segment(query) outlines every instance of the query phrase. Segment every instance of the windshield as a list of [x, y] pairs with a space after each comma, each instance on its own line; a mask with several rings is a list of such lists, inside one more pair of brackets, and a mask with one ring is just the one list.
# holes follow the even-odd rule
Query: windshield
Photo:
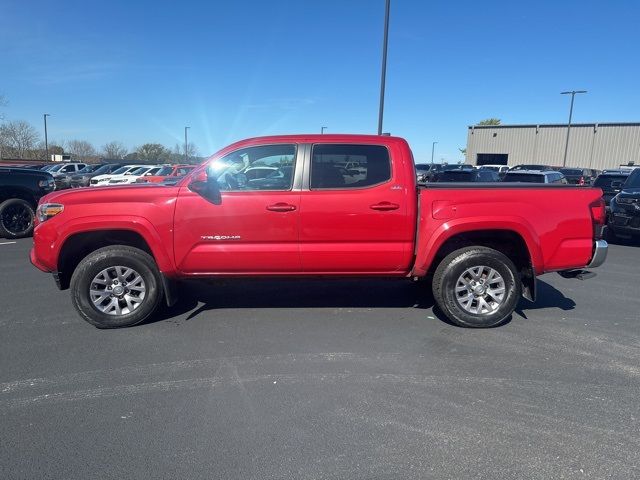
[[147, 171], [148, 169], [149, 171], [149, 167], [139, 167], [125, 173], [125, 175], [141, 175]]
[[[105, 164], [106, 165], [101, 165], [97, 168], [90, 173], [99, 174], [109, 173], [111, 169], [111, 168], [115, 167], [113, 165]], [[87, 173], [83, 171], [82, 171], [81, 173]]]
[[80, 174], [92, 173], [98, 170], [101, 166], [102, 165], [86, 165], [86, 166], [79, 170], [78, 171], [77, 173]]
[[156, 174], [156, 175], [161, 176], [166, 176], [171, 174], [173, 170], [173, 167], [169, 166], [168, 166], [161, 168]]
[[583, 174], [582, 170], [578, 169], [570, 169], [564, 168], [559, 171], [565, 175], [569, 175], [574, 176], [581, 175]]
[[624, 188], [640, 188], [640, 168], [635, 168], [629, 176], [624, 184]]
[[121, 174], [122, 174], [128, 171], [131, 167], [127, 166], [122, 166], [124, 167], [121, 167], [112, 172], [114, 175]]
[[66, 164], [61, 164], [53, 166], [46, 171], [48, 171], [52, 173], [60, 171], [61, 169], [65, 167]]
[[544, 175], [531, 174], [517, 173], [507, 173], [505, 176], [503, 181], [508, 182], [517, 182], [538, 183], [545, 183], [545, 179]]
[[610, 185], [615, 181], [623, 183], [627, 180], [628, 176], [626, 175], [601, 175], [597, 177], [594, 183], [594, 186], [599, 187], [603, 187], [607, 188], [612, 186]]
[[430, 170], [430, 166], [428, 165], [420, 164], [415, 166], [416, 170], [416, 171], [423, 172], [427, 172]]

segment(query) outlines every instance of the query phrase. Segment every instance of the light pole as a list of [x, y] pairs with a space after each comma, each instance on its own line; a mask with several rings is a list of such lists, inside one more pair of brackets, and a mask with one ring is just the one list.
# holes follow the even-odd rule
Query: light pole
[[386, 0], [383, 43], [382, 62], [381, 76], [380, 95], [379, 107], [378, 130], [378, 135], [382, 135], [383, 116], [384, 108], [385, 85], [386, 75], [387, 52], [388, 38], [389, 13], [390, 11], [390, 0]]
[[328, 128], [326, 126], [322, 126], [321, 129], [321, 134], [324, 134], [324, 130]]
[[581, 90], [579, 91], [566, 91], [560, 93], [563, 95], [571, 94], [570, 110], [569, 114], [569, 118], [567, 128], [566, 142], [563, 161], [563, 167], [567, 166], [566, 165], [569, 141], [572, 116], [573, 107], [574, 103], [574, 99], [576, 94], [582, 94], [588, 92], [585, 90]]
[[185, 160], [185, 164], [188, 163], [188, 149], [187, 130], [191, 127], [185, 126], [184, 129], [185, 147], [185, 151], [184, 156]]
[[46, 161], [50, 161], [48, 149], [48, 143], [47, 122], [47, 117], [51, 115], [47, 113], [43, 114], [44, 121], [44, 125], [45, 141]]
[[433, 142], [432, 143], [432, 149], [431, 160], [431, 164], [433, 164], [434, 155], [435, 145], [439, 142], [435, 141]]

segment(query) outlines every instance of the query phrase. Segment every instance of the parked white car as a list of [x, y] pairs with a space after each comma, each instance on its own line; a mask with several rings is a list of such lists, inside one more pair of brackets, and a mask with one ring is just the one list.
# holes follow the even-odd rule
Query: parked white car
[[125, 165], [109, 174], [99, 175], [91, 178], [90, 182], [90, 186], [103, 186], [108, 185], [110, 179], [114, 177], [114, 176], [118, 176], [128, 172], [130, 172], [143, 166], [139, 164], [132, 164], [130, 165]]
[[112, 176], [108, 181], [108, 185], [121, 185], [135, 183], [138, 178], [145, 176], [150, 176], [154, 175], [160, 171], [163, 167], [163, 165], [151, 165], [149, 166], [140, 166], [140, 167], [126, 172], [122, 174]]

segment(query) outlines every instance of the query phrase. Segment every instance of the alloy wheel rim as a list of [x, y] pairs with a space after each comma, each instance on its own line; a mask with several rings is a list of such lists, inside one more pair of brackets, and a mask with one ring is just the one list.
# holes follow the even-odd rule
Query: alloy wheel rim
[[459, 277], [456, 283], [455, 290], [455, 298], [459, 305], [468, 313], [479, 315], [491, 315], [498, 311], [505, 299], [506, 294], [505, 281], [498, 271], [488, 266], [475, 266], [465, 270]]
[[33, 221], [32, 217], [28, 209], [22, 205], [10, 205], [2, 213], [2, 219], [1, 219], [3, 227], [8, 231], [14, 234], [22, 234], [28, 231]]
[[142, 305], [146, 296], [146, 285], [143, 278], [137, 271], [130, 267], [122, 266], [111, 266], [99, 272], [92, 280], [89, 289], [90, 298], [95, 308], [102, 313], [114, 316], [120, 316], [130, 314]]

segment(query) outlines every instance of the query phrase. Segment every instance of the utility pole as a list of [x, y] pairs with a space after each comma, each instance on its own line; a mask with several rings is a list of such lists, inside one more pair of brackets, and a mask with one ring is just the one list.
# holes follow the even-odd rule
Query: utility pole
[[185, 126], [184, 128], [185, 148], [184, 158], [185, 160], [185, 164], [188, 163], [188, 145], [187, 130], [191, 127]]
[[432, 149], [431, 160], [431, 164], [433, 164], [434, 156], [435, 145], [439, 142], [435, 141], [433, 142], [432, 143]]
[[380, 91], [378, 126], [378, 135], [382, 135], [385, 91], [386, 71], [387, 56], [388, 34], [389, 17], [390, 7], [390, 0], [386, 0], [383, 43], [382, 60], [381, 80]]
[[44, 123], [45, 142], [46, 158], [46, 162], [50, 161], [49, 153], [48, 148], [48, 143], [47, 122], [47, 117], [51, 115], [46, 113], [44, 115], [43, 113]]
[[568, 149], [570, 133], [572, 119], [572, 115], [575, 95], [580, 94], [587, 93], [587, 90], [581, 90], [579, 91], [566, 91], [560, 93], [563, 95], [571, 94], [570, 110], [569, 114], [569, 118], [567, 126], [567, 131], [565, 148], [563, 162], [563, 167], [565, 167], [567, 158]]
[[324, 134], [324, 130], [328, 128], [326, 126], [322, 126], [321, 129], [321, 134]]

